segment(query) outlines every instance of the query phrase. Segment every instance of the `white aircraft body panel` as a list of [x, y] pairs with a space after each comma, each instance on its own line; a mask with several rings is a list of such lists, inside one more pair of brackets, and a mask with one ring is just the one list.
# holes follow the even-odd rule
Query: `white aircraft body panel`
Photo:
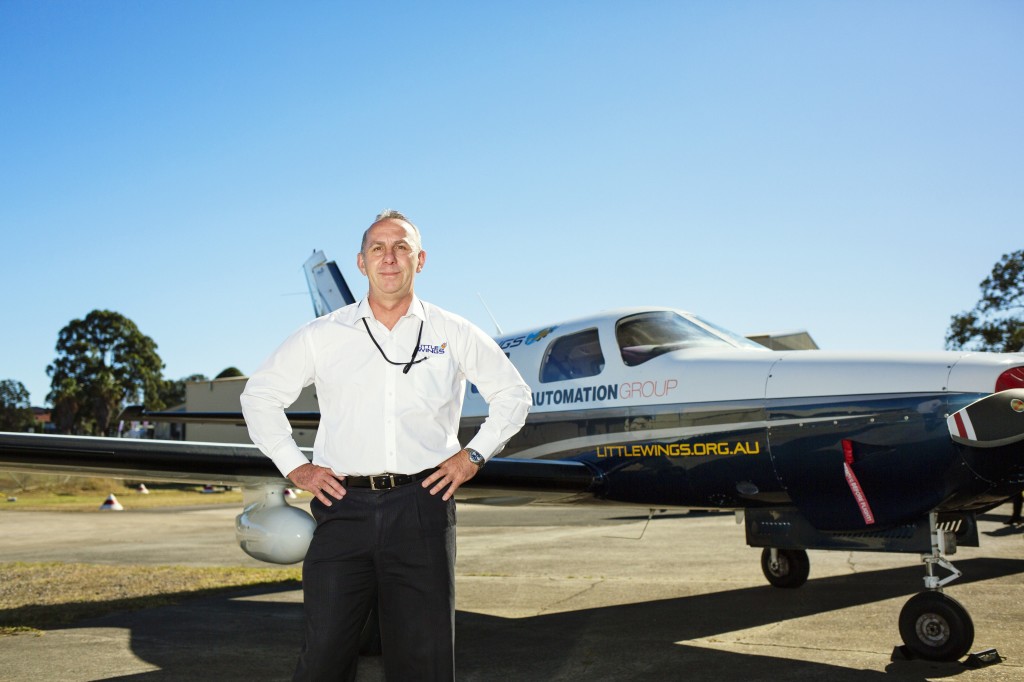
[[[997, 355], [960, 352], [891, 353], [839, 352], [819, 350], [774, 352], [758, 347], [730, 345], [724, 340], [720, 346], [686, 348], [670, 351], [634, 366], [627, 366], [616, 338], [616, 324], [626, 316], [658, 310], [675, 312], [695, 324], [706, 324], [691, 314], [669, 308], [630, 309], [611, 311], [571, 321], [502, 336], [496, 340], [508, 354], [534, 392], [533, 414], [637, 405], [649, 406], [767, 399], [950, 392], [969, 393], [993, 392], [999, 374], [1022, 361], [1019, 355]], [[590, 330], [597, 330], [603, 362], [601, 370], [591, 376], [544, 382], [541, 375], [547, 352], [558, 339]], [[480, 418], [486, 414], [486, 404], [471, 386], [467, 391], [463, 416]], [[737, 337], [721, 336], [733, 343]]]

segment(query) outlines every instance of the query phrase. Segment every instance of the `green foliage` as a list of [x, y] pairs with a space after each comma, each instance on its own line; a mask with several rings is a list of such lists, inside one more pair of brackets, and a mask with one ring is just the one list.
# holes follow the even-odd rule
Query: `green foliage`
[[112, 311], [94, 310], [81, 320], [73, 320], [59, 332], [56, 349], [58, 354], [53, 364], [46, 368], [51, 380], [51, 391], [47, 397], [53, 406], [53, 420], [58, 430], [63, 433], [80, 432], [102, 435], [109, 433], [111, 423], [125, 402], [137, 402], [142, 395], [148, 409], [159, 409], [163, 407], [160, 397], [163, 364], [156, 351], [157, 345], [151, 338], [142, 333], [130, 319]]
[[186, 383], [210, 381], [204, 374], [194, 374], [177, 380], [164, 380], [161, 382], [160, 395], [160, 400], [166, 408], [171, 408], [183, 404], [186, 399]]
[[242, 372], [238, 368], [231, 366], [221, 371], [215, 378], [217, 379], [239, 377], [244, 376]]
[[999, 352], [1015, 352], [1024, 349], [1024, 249], [1003, 256], [993, 268], [991, 274], [980, 283], [982, 297], [973, 309], [952, 317], [946, 340], [946, 348]]
[[26, 431], [33, 427], [35, 419], [32, 411], [28, 392], [20, 381], [5, 379], [0, 382], [0, 431]]

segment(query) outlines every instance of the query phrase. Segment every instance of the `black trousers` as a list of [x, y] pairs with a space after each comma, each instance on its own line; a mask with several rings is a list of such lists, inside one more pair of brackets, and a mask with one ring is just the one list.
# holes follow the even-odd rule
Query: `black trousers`
[[454, 608], [455, 502], [431, 495], [417, 482], [387, 491], [349, 487], [344, 498], [327, 507], [314, 498], [310, 508], [318, 524], [302, 567], [306, 627], [304, 647], [293, 680], [322, 682], [355, 679], [358, 657], [358, 640], [376, 594], [379, 616], [385, 673], [388, 680], [454, 680]]

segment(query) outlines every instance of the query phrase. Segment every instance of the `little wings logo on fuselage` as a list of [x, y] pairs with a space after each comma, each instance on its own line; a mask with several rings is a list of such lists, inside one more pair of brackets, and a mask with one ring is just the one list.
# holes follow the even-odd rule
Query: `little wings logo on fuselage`
[[757, 440], [748, 441], [742, 440], [726, 440], [722, 441], [707, 441], [664, 443], [642, 443], [598, 446], [595, 453], [598, 458], [668, 457], [693, 457], [743, 455], [757, 455], [762, 452], [761, 443]]

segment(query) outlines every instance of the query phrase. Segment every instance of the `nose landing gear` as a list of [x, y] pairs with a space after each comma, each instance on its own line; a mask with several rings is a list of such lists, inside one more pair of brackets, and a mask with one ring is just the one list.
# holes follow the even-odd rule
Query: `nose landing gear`
[[[908, 651], [920, 658], [939, 661], [956, 661], [969, 652], [974, 639], [974, 624], [966, 609], [956, 600], [942, 592], [942, 588], [962, 575], [943, 555], [956, 552], [955, 533], [938, 528], [938, 515], [932, 512], [929, 516], [932, 544], [931, 553], [922, 555], [922, 561], [926, 564], [925, 591], [914, 596], [904, 605], [899, 617], [899, 631]], [[934, 572], [936, 564], [951, 572], [941, 580]]]

